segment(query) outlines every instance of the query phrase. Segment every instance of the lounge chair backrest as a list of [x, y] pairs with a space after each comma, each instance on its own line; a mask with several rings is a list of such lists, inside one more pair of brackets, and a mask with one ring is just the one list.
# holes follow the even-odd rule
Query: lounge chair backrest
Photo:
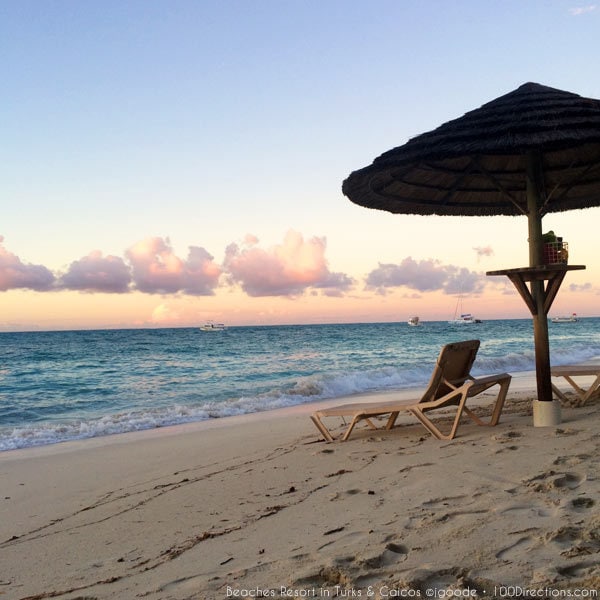
[[463, 384], [469, 376], [472, 367], [476, 357], [480, 344], [480, 340], [470, 340], [466, 341], [452, 343], [443, 347], [439, 355], [429, 384], [420, 402], [428, 402], [439, 398], [450, 392], [452, 388], [447, 385], [446, 381], [450, 382], [457, 387]]

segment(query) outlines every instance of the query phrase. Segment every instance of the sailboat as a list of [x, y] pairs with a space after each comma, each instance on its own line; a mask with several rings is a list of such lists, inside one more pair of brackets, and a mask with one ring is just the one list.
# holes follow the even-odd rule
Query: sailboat
[[450, 324], [466, 325], [467, 324], [477, 324], [483, 322], [479, 319], [475, 319], [471, 313], [463, 313], [448, 322]]
[[459, 295], [456, 306], [453, 320], [448, 321], [449, 324], [456, 325], [463, 325], [478, 324], [482, 322], [480, 319], [475, 319], [471, 313], [462, 313], [462, 296]]

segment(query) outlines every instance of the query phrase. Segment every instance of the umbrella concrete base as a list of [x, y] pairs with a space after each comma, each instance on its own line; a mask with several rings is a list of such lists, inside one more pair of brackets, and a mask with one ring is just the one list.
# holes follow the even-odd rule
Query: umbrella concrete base
[[533, 423], [534, 427], [541, 427], [554, 426], [561, 423], [561, 406], [560, 402], [556, 400], [548, 401], [533, 400]]

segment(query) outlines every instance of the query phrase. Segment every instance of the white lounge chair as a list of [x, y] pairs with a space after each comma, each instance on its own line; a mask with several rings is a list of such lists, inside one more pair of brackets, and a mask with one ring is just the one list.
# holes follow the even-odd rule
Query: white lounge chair
[[[425, 392], [418, 401], [391, 401], [379, 403], [353, 403], [319, 410], [311, 415], [312, 420], [327, 442], [335, 441], [330, 429], [325, 426], [322, 419], [328, 417], [349, 417], [351, 421], [341, 439], [347, 440], [358, 421], [364, 421], [373, 429], [378, 429], [371, 419], [378, 416], [389, 415], [384, 429], [392, 429], [400, 412], [407, 412], [414, 415], [432, 435], [439, 439], [451, 439], [455, 436], [463, 411], [479, 425], [494, 426], [498, 423], [512, 377], [506, 373], [476, 379], [471, 376], [470, 372], [480, 344], [479, 339], [449, 344], [443, 347], [438, 357], [431, 379]], [[482, 421], [466, 404], [467, 399], [479, 394], [495, 385], [500, 387], [489, 422]], [[449, 433], [444, 434], [425, 413], [448, 407], [456, 407], [454, 419]]]

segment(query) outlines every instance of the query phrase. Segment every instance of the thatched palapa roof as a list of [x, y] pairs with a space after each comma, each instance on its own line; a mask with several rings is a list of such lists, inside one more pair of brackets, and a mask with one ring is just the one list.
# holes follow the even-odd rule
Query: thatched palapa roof
[[533, 152], [538, 153], [543, 174], [541, 185], [541, 213], [600, 206], [600, 100], [584, 98], [578, 95], [533, 83], [526, 83], [515, 90], [433, 130], [413, 138], [404, 145], [385, 152], [369, 166], [352, 173], [343, 183], [343, 192], [353, 203], [394, 213], [453, 215], [518, 215], [527, 213], [526, 180], [528, 157]]

